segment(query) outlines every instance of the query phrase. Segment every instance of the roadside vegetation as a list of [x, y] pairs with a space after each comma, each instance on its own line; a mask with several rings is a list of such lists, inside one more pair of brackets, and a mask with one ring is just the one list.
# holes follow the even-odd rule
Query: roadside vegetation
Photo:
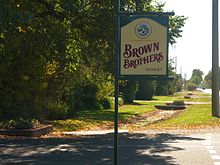
[[[154, 129], [183, 129], [200, 128], [211, 127], [220, 125], [220, 119], [215, 117], [211, 116], [211, 94], [205, 94], [199, 91], [191, 92], [193, 98], [187, 99], [182, 98], [190, 92], [184, 92], [177, 93], [171, 96], [155, 96], [153, 100], [149, 101], [145, 101], [141, 100], [136, 101], [132, 104], [124, 105], [120, 107], [119, 112], [120, 124], [123, 125], [123, 129], [135, 130]], [[53, 121], [53, 125], [54, 125], [57, 131], [65, 131], [94, 130], [113, 129], [114, 115], [114, 110], [110, 110], [95, 111], [91, 111], [91, 110], [79, 112], [75, 118], [66, 120], [61, 120]], [[175, 100], [183, 100], [189, 104], [186, 109], [177, 116], [174, 117], [174, 118], [159, 122], [158, 123], [142, 125], [138, 119], [138, 117], [151, 112], [157, 111], [154, 106], [156, 104], [163, 104], [166, 102], [171, 102]], [[136, 126], [138, 122], [141, 126], [141, 127]], [[137, 120], [134, 119], [137, 117]]]
[[211, 114], [211, 104], [203, 104], [201, 105], [192, 105], [188, 106], [187, 110], [184, 112], [179, 116], [175, 118], [158, 123], [151, 125], [148, 126], [148, 128], [165, 129], [182, 129], [203, 128], [219, 126], [220, 124], [220, 119], [215, 117], [212, 117]]
[[[115, 28], [115, 6], [114, 1], [110, 0], [100, 1], [94, 1], [90, 0], [86, 1], [77, 0], [73, 1], [22, 1], [2, 0], [0, 3], [1, 8], [0, 33], [0, 123], [0, 129], [5, 128], [11, 129], [28, 128], [34, 128], [40, 126], [45, 123], [52, 123], [57, 131], [62, 131], [113, 128], [114, 112], [113, 108], [114, 86], [115, 77], [114, 76], [115, 65], [114, 52], [115, 45], [114, 40]], [[211, 73], [203, 80], [203, 72], [198, 69], [194, 69], [191, 78], [188, 80], [180, 74], [177, 75], [173, 59], [169, 57], [168, 71], [169, 76], [173, 76], [173, 80], [152, 80], [138, 81], [124, 80], [119, 82], [120, 96], [120, 103], [119, 116], [121, 124], [127, 124], [130, 119], [135, 122], [136, 117], [155, 111], [154, 104], [164, 104], [166, 101], [171, 102], [175, 100], [183, 100], [184, 93], [176, 93], [184, 90], [194, 91], [198, 86], [209, 87], [211, 79]], [[142, 1], [138, 0], [129, 0], [121, 2], [121, 10], [130, 12], [141, 11], [166, 12], [164, 9], [165, 4], [157, 0]], [[183, 27], [185, 23], [186, 17], [176, 15], [169, 17], [168, 41], [170, 45], [176, 44], [176, 39], [181, 37]], [[195, 105], [189, 106], [182, 116], [186, 115], [191, 112], [196, 114], [201, 108], [204, 116], [210, 116], [210, 105], [208, 104], [203, 106]], [[195, 96], [184, 101], [195, 102], [209, 102], [210, 98], [198, 92]], [[204, 124], [209, 119], [211, 123], [217, 124], [218, 120], [211, 117], [204, 120]]]
[[[32, 121], [44, 122], [81, 116], [85, 121], [95, 112], [102, 118], [106, 112], [110, 117], [104, 117], [108, 123], [108, 118], [112, 118], [112, 109], [112, 97], [114, 96], [115, 42], [115, 2], [111, 0], [99, 1], [88, 0], [60, 1], [39, 0], [35, 1], [5, 0], [0, 0], [1, 9], [0, 30], [0, 118], [0, 122], [4, 122], [0, 127], [4, 127], [8, 125], [12, 127], [19, 125], [31, 125]], [[177, 82], [182, 82], [182, 77], [174, 72], [172, 59], [169, 64], [169, 75], [174, 77], [174, 81], [120, 81], [120, 96], [125, 103], [132, 103], [136, 95], [140, 99], [151, 99], [154, 94], [154, 88], [157, 95], [172, 94], [176, 91]], [[129, 0], [121, 2], [121, 10], [130, 12], [141, 11], [165, 12], [163, 3], [158, 0], [143, 1], [135, 0]], [[171, 45], [175, 43], [177, 38], [181, 37], [183, 27], [185, 23], [186, 17], [176, 15], [170, 17], [169, 31], [168, 40]], [[124, 114], [125, 118], [131, 114]], [[132, 115], [138, 113], [133, 111]], [[80, 128], [80, 124], [81, 118], [78, 124]], [[93, 124], [93, 119], [89, 122]]]

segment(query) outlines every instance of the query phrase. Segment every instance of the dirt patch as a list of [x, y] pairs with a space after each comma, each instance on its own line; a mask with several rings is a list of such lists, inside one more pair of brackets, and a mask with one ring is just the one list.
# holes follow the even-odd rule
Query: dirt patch
[[186, 110], [156, 110], [151, 112], [150, 112], [137, 116], [131, 118], [125, 122], [120, 123], [120, 127], [130, 129], [134, 129], [136, 127], [140, 127], [148, 125], [159, 122], [173, 118], [177, 117], [178, 116]]

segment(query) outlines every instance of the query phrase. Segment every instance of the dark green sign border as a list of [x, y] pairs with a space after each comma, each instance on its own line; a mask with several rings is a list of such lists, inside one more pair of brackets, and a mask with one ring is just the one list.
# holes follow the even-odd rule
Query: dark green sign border
[[132, 80], [137, 79], [135, 80], [154, 79], [158, 79], [156, 78], [164, 79], [168, 79], [165, 77], [168, 77], [168, 60], [169, 62], [168, 55], [168, 49], [169, 45], [168, 40], [168, 32], [169, 20], [168, 15], [162, 15], [161, 13], [156, 15], [156, 13], [149, 15], [151, 13], [148, 13], [148, 15], [143, 13], [144, 14], [138, 13], [138, 14], [126, 15], [120, 15], [119, 13], [119, 17], [120, 29], [118, 33], [119, 33], [119, 41], [120, 41], [121, 33], [121, 27], [122, 27], [135, 20], [141, 18], [147, 18], [152, 20], [166, 27], [167, 31], [167, 36], [166, 41], [167, 39], [166, 52], [166, 73], [164, 74], [155, 74], [157, 75], [151, 74], [147, 74], [135, 75], [137, 74], [131, 75], [132, 74], [127, 75], [121, 74], [121, 42], [120, 42], [119, 53], [119, 57], [117, 58], [119, 61], [119, 79]]

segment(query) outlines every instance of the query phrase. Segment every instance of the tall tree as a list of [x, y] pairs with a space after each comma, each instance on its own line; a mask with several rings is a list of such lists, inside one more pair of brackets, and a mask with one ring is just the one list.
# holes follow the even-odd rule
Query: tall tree
[[[78, 0], [73, 1], [67, 0], [22, 0], [0, 0], [0, 75], [1, 73], [0, 82], [0, 116], [16, 117], [20, 116], [41, 118], [37, 115], [49, 116], [55, 113], [68, 113], [70, 107], [75, 110], [89, 103], [89, 100], [101, 102], [104, 97], [112, 95], [112, 87], [114, 68], [114, 35], [115, 31], [114, 20], [114, 1], [110, 0], [88, 0], [84, 1]], [[163, 4], [154, 0], [150, 0], [146, 1], [140, 0], [141, 6], [135, 6], [135, 0], [123, 0], [121, 10], [133, 11], [137, 8], [146, 11], [163, 11]], [[180, 36], [181, 31], [177, 31], [183, 26], [184, 18], [171, 17], [175, 24], [171, 24], [169, 36], [174, 39]], [[88, 92], [89, 90], [94, 92]]]
[[209, 73], [204, 77], [204, 83], [206, 88], [212, 88], [212, 71], [207, 72]]
[[[212, 70], [210, 70], [206, 76], [205, 74], [204, 80], [204, 84], [206, 88], [212, 88]], [[219, 75], [220, 73], [220, 67], [219, 69]], [[220, 80], [219, 79], [219, 81], [220, 81]]]
[[192, 73], [192, 75], [189, 81], [197, 85], [197, 87], [200, 85], [203, 80], [203, 77], [202, 77], [204, 73], [200, 70], [198, 69], [194, 69]]

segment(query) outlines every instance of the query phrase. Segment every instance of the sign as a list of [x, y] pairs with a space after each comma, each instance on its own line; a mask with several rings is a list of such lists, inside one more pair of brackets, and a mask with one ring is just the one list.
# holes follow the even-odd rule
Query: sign
[[148, 76], [168, 76], [168, 42], [167, 38], [168, 30], [168, 16], [121, 16], [120, 21], [120, 65], [120, 69], [119, 73], [120, 77], [124, 77], [141, 76], [139, 77]]

